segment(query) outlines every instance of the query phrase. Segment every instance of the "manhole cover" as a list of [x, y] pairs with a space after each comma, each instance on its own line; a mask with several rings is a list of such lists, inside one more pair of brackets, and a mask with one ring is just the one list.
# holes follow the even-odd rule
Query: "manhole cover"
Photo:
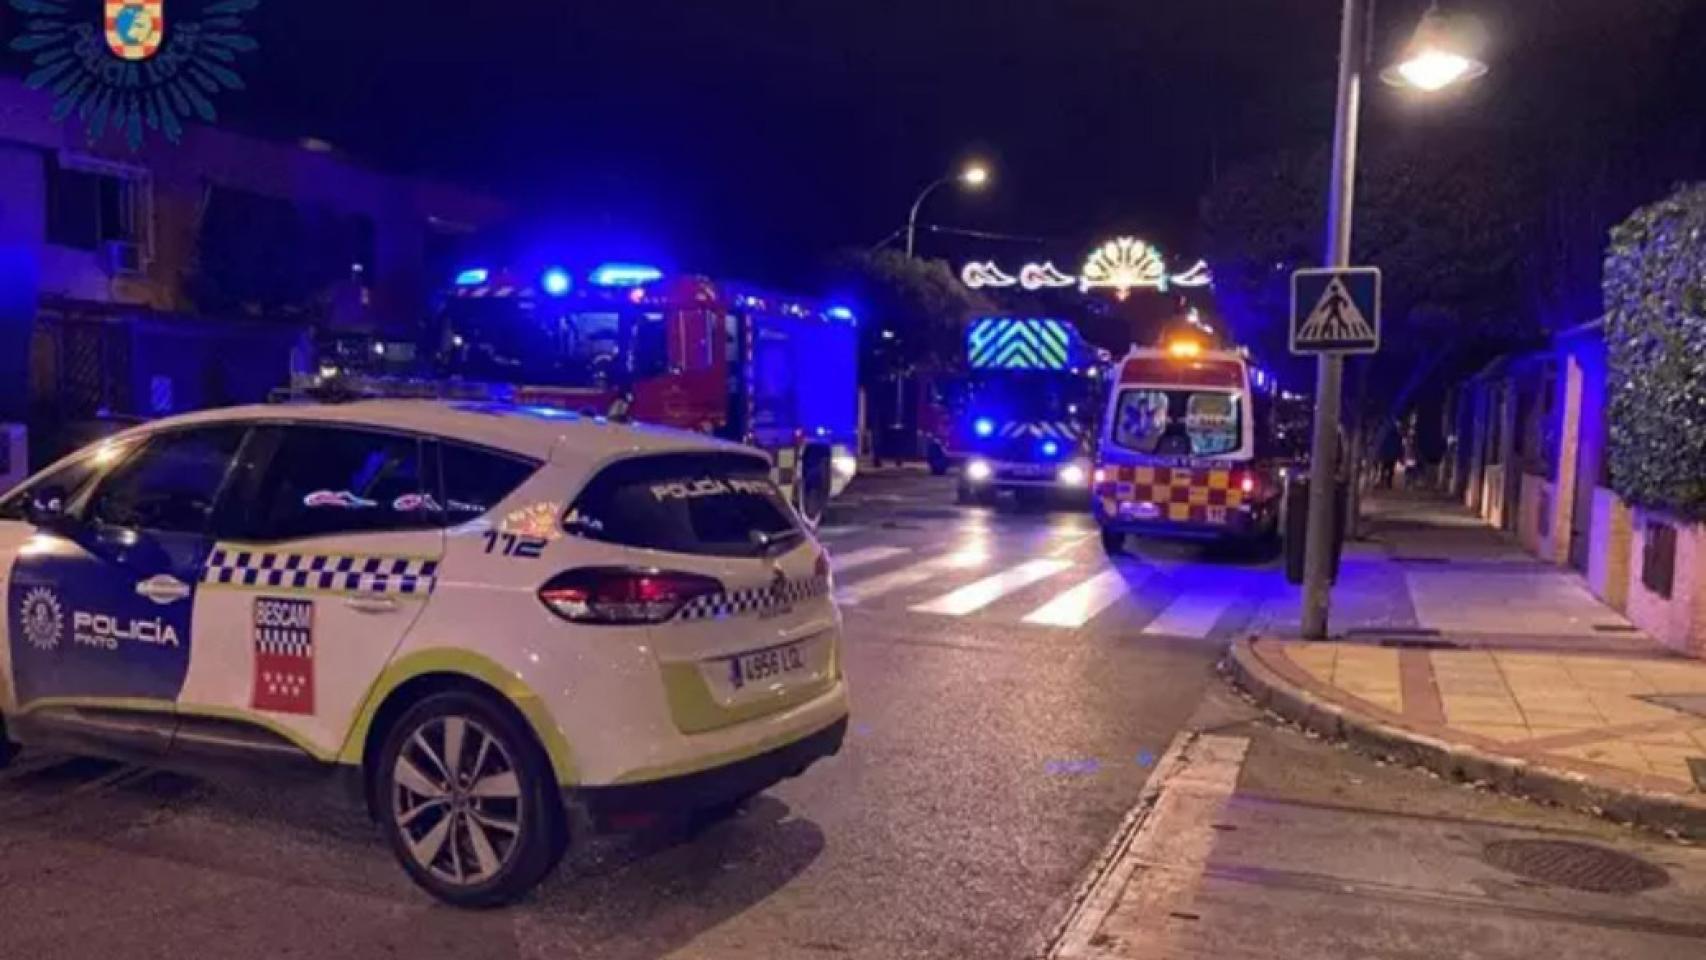
[[1669, 882], [1669, 875], [1660, 868], [1630, 855], [1593, 845], [1567, 841], [1521, 839], [1492, 842], [1484, 848], [1483, 859], [1497, 868], [1523, 877], [1566, 888], [1599, 893], [1635, 893], [1663, 886]]

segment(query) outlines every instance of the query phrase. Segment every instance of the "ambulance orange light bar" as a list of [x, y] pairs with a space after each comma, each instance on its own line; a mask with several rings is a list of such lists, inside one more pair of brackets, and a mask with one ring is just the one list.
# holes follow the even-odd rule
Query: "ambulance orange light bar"
[[1202, 352], [1202, 346], [1200, 342], [1194, 340], [1181, 338], [1170, 341], [1167, 348], [1170, 356], [1177, 358], [1195, 358], [1200, 356]]

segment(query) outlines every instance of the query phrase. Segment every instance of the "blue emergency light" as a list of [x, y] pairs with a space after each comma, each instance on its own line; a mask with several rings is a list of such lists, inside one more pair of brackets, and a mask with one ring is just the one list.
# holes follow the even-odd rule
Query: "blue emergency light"
[[593, 270], [588, 280], [595, 285], [610, 287], [624, 287], [639, 286], [657, 281], [663, 277], [662, 271], [656, 267], [643, 264], [613, 262], [604, 264]]
[[569, 292], [571, 285], [571, 280], [568, 272], [560, 267], [551, 267], [542, 273], [541, 286], [545, 293], [554, 297], [561, 297]]
[[1043, 443], [1042, 450], [1045, 456], [1052, 457], [1057, 456], [1060, 451], [1059, 444], [1053, 440], [1048, 440]]
[[851, 321], [855, 320], [855, 316], [852, 310], [844, 306], [830, 306], [826, 311], [826, 315], [833, 320], [847, 321]]
[[489, 279], [489, 271], [484, 268], [470, 268], [462, 271], [456, 276], [455, 285], [464, 287], [485, 284]]
[[976, 420], [973, 425], [975, 434], [980, 437], [988, 437], [994, 434], [995, 428], [995, 423], [990, 418], [982, 417]]

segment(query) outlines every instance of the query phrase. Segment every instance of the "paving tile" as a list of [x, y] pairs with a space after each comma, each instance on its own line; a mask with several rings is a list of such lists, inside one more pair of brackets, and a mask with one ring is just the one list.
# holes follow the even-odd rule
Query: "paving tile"
[[1638, 744], [1637, 748], [1647, 760], [1654, 773], [1680, 780], [1686, 783], [1693, 783], [1693, 777], [1687, 761], [1690, 756], [1699, 756], [1698, 752], [1691, 747], [1684, 748]]
[[1700, 746], [1686, 729], [1672, 729], [1674, 730], [1646, 731], [1627, 734], [1622, 738], [1643, 746], [1659, 746], [1672, 747], [1699, 752]]
[[1447, 725], [1477, 724], [1518, 725], [1527, 727], [1524, 719], [1519, 711], [1499, 709], [1466, 709], [1447, 705], [1444, 710]]
[[1640, 774], [1650, 774], [1652, 769], [1644, 754], [1632, 743], [1614, 741], [1550, 750], [1546, 752], [1554, 755], [1592, 762]]
[[1504, 743], [1515, 743], [1532, 738], [1532, 731], [1528, 727], [1518, 724], [1462, 723], [1451, 723], [1451, 729], [1481, 736]]
[[1576, 730], [1593, 729], [1609, 725], [1600, 717], [1592, 713], [1563, 712], [1526, 710], [1521, 711], [1525, 723], [1531, 726]]

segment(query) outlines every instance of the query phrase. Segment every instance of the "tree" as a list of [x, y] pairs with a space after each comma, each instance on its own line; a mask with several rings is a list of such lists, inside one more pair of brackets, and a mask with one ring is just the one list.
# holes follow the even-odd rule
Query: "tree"
[[1605, 266], [1606, 329], [1610, 366], [1610, 465], [1613, 490], [1633, 504], [1673, 511], [1691, 520], [1706, 521], [1706, 184], [1695, 184], [1638, 211], [1614, 231]]
[[993, 303], [966, 287], [944, 261], [914, 259], [894, 250], [843, 252], [828, 263], [825, 290], [851, 305], [860, 319], [861, 381], [869, 384], [922, 372], [952, 367], [963, 354], [963, 338], [968, 321], [976, 315], [996, 311]]
[[[1435, 141], [1372, 143], [1361, 161], [1353, 234], [1354, 263], [1382, 267], [1384, 331], [1381, 353], [1361, 362], [1351, 381], [1365, 387], [1367, 394], [1351, 406], [1351, 420], [1390, 426], [1424, 391], [1441, 383], [1445, 372], [1473, 368], [1495, 353], [1534, 339], [1540, 330], [1521, 308], [1516, 266], [1521, 256], [1522, 209], [1528, 194], [1524, 169], [1468, 144]], [[1308, 383], [1307, 366], [1287, 360], [1290, 275], [1296, 268], [1319, 265], [1325, 230], [1326, 151], [1283, 150], [1232, 169], [1217, 183], [1203, 202], [1204, 233], [1222, 315], [1238, 338], [1266, 360], [1284, 367], [1288, 382]]]

